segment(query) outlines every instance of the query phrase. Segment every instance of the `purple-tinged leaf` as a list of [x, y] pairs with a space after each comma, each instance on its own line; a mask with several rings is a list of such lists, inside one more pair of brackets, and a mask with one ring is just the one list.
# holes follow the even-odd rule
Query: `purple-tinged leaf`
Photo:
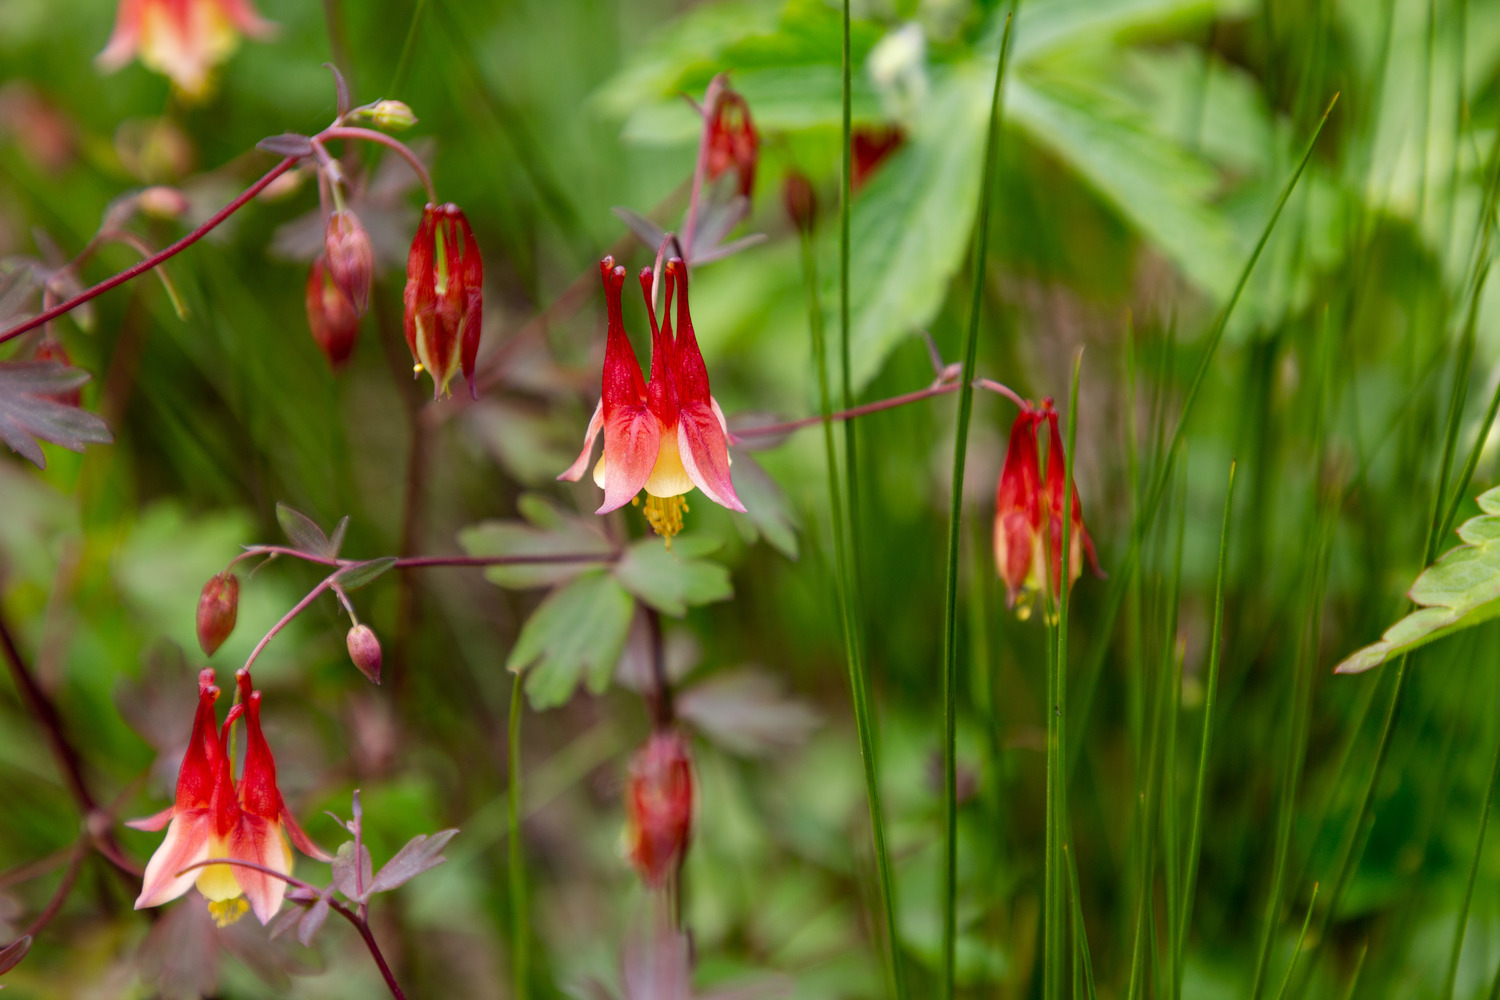
[[331, 542], [318, 526], [307, 516], [284, 504], [278, 502], [276, 510], [278, 521], [293, 547], [300, 551], [326, 558], [335, 558]]
[[[271, 941], [280, 937], [298, 925], [306, 914], [308, 910], [303, 906], [294, 906], [283, 909], [268, 926], [268, 936]], [[290, 889], [286, 898], [291, 899]]]
[[112, 435], [104, 421], [95, 414], [59, 401], [54, 397], [78, 388], [90, 379], [90, 375], [81, 369], [69, 368], [52, 361], [29, 361], [0, 365], [0, 440], [41, 469], [46, 467], [45, 457], [38, 442], [46, 441], [79, 453], [87, 443], [113, 443]]
[[352, 105], [349, 88], [344, 76], [334, 64], [330, 63], [321, 64], [330, 71], [334, 77], [336, 83], [337, 101], [337, 114], [341, 118], [347, 115]]
[[29, 951], [32, 941], [31, 936], [24, 936], [0, 950], [0, 975], [4, 974], [16, 966], [25, 956]]
[[763, 233], [756, 233], [734, 240], [729, 243], [717, 245], [695, 254], [693, 264], [702, 265], [723, 259], [766, 241], [769, 237]]
[[338, 523], [329, 538], [330, 557], [337, 557], [342, 547], [350, 518], [346, 514]]
[[304, 947], [311, 947], [314, 938], [326, 921], [331, 909], [331, 898], [328, 892], [324, 892], [313, 905], [306, 910], [298, 926], [297, 938]]
[[744, 756], [759, 757], [800, 746], [821, 722], [819, 715], [807, 704], [785, 695], [780, 679], [757, 668], [744, 668], [716, 675], [682, 693], [675, 701], [678, 713], [711, 740], [730, 752]]
[[441, 853], [447, 844], [459, 831], [454, 828], [429, 835], [419, 835], [407, 843], [376, 875], [373, 882], [369, 883], [366, 896], [391, 890], [446, 861]]
[[660, 247], [666, 232], [650, 220], [628, 208], [617, 206], [611, 209], [612, 213], [624, 223], [630, 231], [653, 251]]
[[352, 591], [367, 585], [391, 569], [398, 561], [396, 557], [387, 556], [352, 564], [340, 571], [337, 583], [347, 591]]
[[257, 144], [257, 148], [266, 152], [283, 157], [303, 157], [312, 155], [313, 149], [311, 139], [304, 135], [292, 133], [285, 133], [280, 135], [273, 136], [260, 140]]
[[0, 272], [0, 328], [8, 327], [29, 315], [28, 303], [38, 287], [34, 264], [24, 262], [11, 270]]
[[352, 841], [341, 845], [334, 859], [331, 863], [335, 888], [346, 897], [357, 902], [367, 899], [373, 879], [373, 867], [369, 849], [359, 845], [360, 869], [357, 875], [354, 862], [356, 846]]

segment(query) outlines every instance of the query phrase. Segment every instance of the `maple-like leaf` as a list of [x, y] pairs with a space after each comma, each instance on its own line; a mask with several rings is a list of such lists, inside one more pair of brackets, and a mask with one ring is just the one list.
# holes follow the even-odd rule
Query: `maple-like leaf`
[[103, 420], [95, 414], [60, 401], [56, 397], [80, 387], [90, 379], [89, 373], [51, 361], [24, 361], [0, 365], [0, 438], [12, 449], [40, 468], [46, 468], [46, 460], [39, 442], [45, 441], [80, 453], [86, 443], [107, 444], [113, 441], [112, 434]]

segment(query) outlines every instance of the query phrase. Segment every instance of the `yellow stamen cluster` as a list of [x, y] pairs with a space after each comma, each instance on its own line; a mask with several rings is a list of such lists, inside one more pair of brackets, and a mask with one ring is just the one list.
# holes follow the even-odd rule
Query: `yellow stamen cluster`
[[219, 928], [224, 928], [237, 922], [250, 910], [249, 902], [241, 894], [230, 899], [210, 901], [208, 910]]
[[[643, 511], [645, 517], [656, 534], [663, 537], [667, 548], [671, 548], [672, 538], [683, 528], [683, 515], [689, 508], [684, 495], [677, 495], [665, 498], [646, 493]], [[631, 503], [640, 504], [639, 496]]]

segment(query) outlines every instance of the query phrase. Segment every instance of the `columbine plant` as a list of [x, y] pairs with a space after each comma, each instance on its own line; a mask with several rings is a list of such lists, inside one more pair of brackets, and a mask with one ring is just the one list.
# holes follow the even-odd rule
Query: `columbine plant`
[[177, 90], [188, 99], [203, 99], [211, 89], [213, 70], [233, 53], [241, 35], [264, 38], [274, 27], [260, 17], [249, 0], [120, 0], [115, 26], [106, 48], [96, 58], [101, 69], [111, 73], [138, 56], [145, 67], [169, 77]]
[[[651, 381], [646, 381], [624, 328], [622, 298], [626, 270], [607, 255], [600, 263], [609, 317], [600, 401], [586, 431], [584, 446], [576, 462], [557, 478], [576, 482], [584, 473], [600, 430], [604, 431], [604, 451], [594, 470], [594, 480], [606, 493], [597, 514], [606, 514], [646, 494], [643, 513], [655, 532], [669, 540], [682, 529], [682, 514], [688, 510], [684, 495], [696, 486], [719, 505], [743, 513], [746, 509], [735, 493], [729, 470], [728, 438], [723, 412], [710, 393], [708, 376], [689, 313], [687, 266], [676, 256], [665, 263], [666, 295], [660, 324], [652, 301], [653, 275], [649, 267], [639, 275], [652, 329]], [[674, 293], [678, 291], [675, 339], [670, 316]]]

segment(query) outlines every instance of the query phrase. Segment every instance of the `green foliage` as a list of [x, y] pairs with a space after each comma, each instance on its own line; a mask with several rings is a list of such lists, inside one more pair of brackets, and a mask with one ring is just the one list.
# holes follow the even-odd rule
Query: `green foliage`
[[1337, 673], [1357, 673], [1377, 667], [1392, 658], [1459, 631], [1485, 623], [1500, 615], [1500, 487], [1483, 493], [1475, 500], [1483, 513], [1459, 526], [1458, 533], [1465, 544], [1455, 547], [1419, 575], [1407, 595], [1419, 608], [1387, 629], [1381, 640], [1346, 657], [1336, 668]]

